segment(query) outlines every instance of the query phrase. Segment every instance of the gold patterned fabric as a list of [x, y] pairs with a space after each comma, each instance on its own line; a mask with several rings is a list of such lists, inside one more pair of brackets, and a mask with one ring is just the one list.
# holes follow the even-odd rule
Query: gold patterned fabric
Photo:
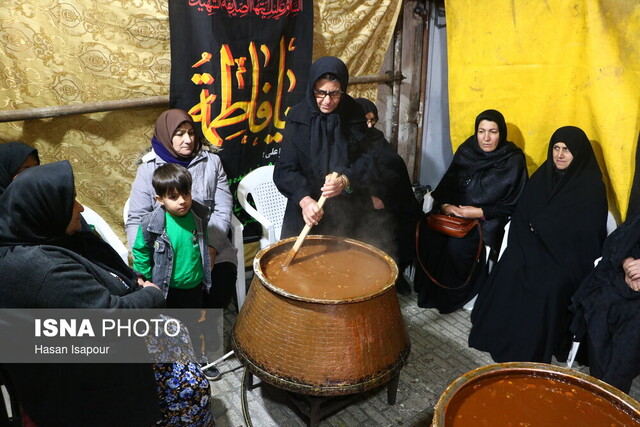
[[[170, 71], [169, 50], [169, 29], [165, 1], [75, 1], [39, 0], [30, 2], [5, 2], [0, 13], [0, 104], [2, 110], [24, 109], [167, 95]], [[97, 211], [123, 239], [122, 207], [129, 193], [140, 152], [149, 145], [155, 119], [164, 108], [146, 108], [5, 123], [0, 123], [0, 141], [20, 140], [37, 148], [42, 162], [46, 163], [67, 159], [73, 164], [79, 201]]]
[[[36, 0], [27, 2], [5, 2], [0, 9], [0, 110], [17, 110], [168, 95], [170, 74], [169, 27], [167, 2], [163, 0], [113, 0], [89, 1]], [[159, 106], [32, 120], [0, 123], [0, 142], [21, 141], [37, 148], [43, 164], [68, 158], [74, 168], [79, 201], [97, 211], [124, 241], [122, 208], [128, 196], [141, 153], [149, 147], [155, 119], [167, 106]], [[316, 1], [314, 5], [314, 58], [326, 55], [338, 56], [349, 65], [351, 76], [379, 74], [402, 2], [374, 0]], [[376, 98], [375, 85], [352, 87], [352, 95]]]
[[[392, 38], [395, 25], [402, 7], [402, 0], [348, 0], [334, 1], [317, 1], [314, 13], [314, 32], [313, 57], [336, 56], [342, 59], [347, 65], [351, 76], [375, 75], [380, 73], [385, 54]], [[353, 97], [365, 97], [375, 101], [377, 97], [377, 84], [350, 86], [349, 91]]]

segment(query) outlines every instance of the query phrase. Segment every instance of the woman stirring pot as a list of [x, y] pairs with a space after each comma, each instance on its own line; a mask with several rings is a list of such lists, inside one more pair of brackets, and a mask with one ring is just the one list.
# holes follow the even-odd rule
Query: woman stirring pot
[[[322, 57], [312, 64], [309, 75], [309, 82], [305, 98], [293, 107], [288, 116], [279, 158], [274, 171], [274, 181], [279, 190], [288, 198], [283, 224], [282, 238], [298, 235], [305, 225], [314, 226], [314, 233], [356, 238], [366, 241], [370, 230], [365, 230], [363, 213], [371, 203], [366, 179], [370, 171], [368, 162], [364, 154], [366, 150], [365, 142], [374, 137], [383, 137], [379, 134], [369, 134], [364, 115], [360, 106], [346, 92], [349, 77], [346, 65], [337, 57]], [[323, 210], [319, 208], [318, 202], [321, 195], [328, 199]], [[331, 213], [324, 218], [324, 210]], [[338, 177], [330, 177], [333, 172], [337, 173]]]

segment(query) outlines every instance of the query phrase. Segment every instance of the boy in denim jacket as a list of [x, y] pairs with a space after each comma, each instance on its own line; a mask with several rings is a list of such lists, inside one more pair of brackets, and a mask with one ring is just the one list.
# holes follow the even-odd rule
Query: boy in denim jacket
[[[154, 170], [152, 184], [156, 194], [157, 207], [143, 218], [132, 248], [134, 261], [132, 268], [163, 290], [168, 308], [184, 308], [199, 309], [203, 307], [204, 293], [208, 293], [211, 287], [211, 270], [206, 231], [210, 210], [205, 206], [191, 199], [192, 176], [184, 166], [172, 163], [167, 163]], [[195, 346], [199, 339], [198, 319], [183, 319], [192, 330], [192, 340]]]

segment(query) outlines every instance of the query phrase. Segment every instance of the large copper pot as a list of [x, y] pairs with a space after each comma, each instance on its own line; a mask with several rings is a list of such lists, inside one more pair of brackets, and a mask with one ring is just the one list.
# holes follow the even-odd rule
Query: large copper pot
[[455, 427], [485, 425], [599, 425], [624, 426], [640, 424], [640, 404], [629, 396], [615, 388], [591, 376], [566, 368], [547, 364], [526, 362], [510, 362], [480, 367], [461, 376], [449, 385], [437, 402], [432, 425], [438, 427]]
[[[260, 251], [254, 261], [254, 277], [249, 292], [235, 324], [232, 335], [232, 344], [237, 356], [250, 372], [269, 383], [286, 390], [317, 396], [332, 396], [358, 393], [383, 384], [398, 375], [409, 353], [410, 345], [394, 286], [398, 272], [395, 262], [383, 252], [359, 241], [326, 236], [308, 236], [294, 261], [286, 270], [287, 279], [281, 276], [282, 261], [293, 245], [295, 238], [285, 239]], [[354, 285], [359, 281], [362, 286]]]

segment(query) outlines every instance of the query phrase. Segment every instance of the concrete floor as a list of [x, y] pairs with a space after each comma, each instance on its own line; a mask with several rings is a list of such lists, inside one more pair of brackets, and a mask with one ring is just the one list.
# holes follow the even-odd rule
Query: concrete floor
[[[470, 328], [470, 311], [462, 310], [446, 315], [441, 315], [434, 309], [422, 309], [416, 306], [414, 294], [410, 296], [398, 296], [411, 341], [411, 351], [407, 365], [401, 370], [396, 404], [392, 406], [387, 404], [386, 388], [377, 389], [356, 397], [352, 404], [322, 419], [320, 426], [422, 426], [431, 424], [435, 404], [446, 387], [459, 376], [478, 367], [494, 363], [489, 355], [468, 347], [467, 339]], [[267, 385], [261, 385], [247, 392], [248, 412], [253, 426], [307, 426], [308, 420], [296, 407], [286, 393]], [[243, 415], [241, 393], [244, 368], [234, 356], [217, 365], [223, 374], [221, 379], [212, 383], [213, 410], [218, 427], [242, 426], [246, 425]], [[225, 313], [225, 340], [228, 349], [229, 335], [236, 317], [235, 311], [230, 307]], [[630, 394], [635, 400], [640, 400], [640, 378], [636, 378]], [[573, 365], [574, 369], [588, 374], [588, 368]]]

